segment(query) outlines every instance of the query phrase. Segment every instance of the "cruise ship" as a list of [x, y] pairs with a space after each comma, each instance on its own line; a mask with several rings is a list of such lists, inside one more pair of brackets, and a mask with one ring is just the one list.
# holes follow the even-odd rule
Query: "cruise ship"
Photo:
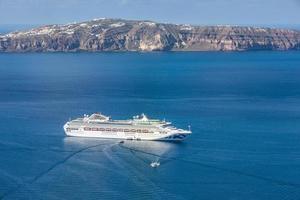
[[65, 132], [67, 136], [84, 137], [91, 137], [104, 138], [115, 139], [138, 140], [156, 140], [177, 141], [184, 140], [187, 136], [191, 134], [190, 125], [188, 130], [185, 130], [174, 127], [171, 123], [164, 120], [150, 119], [144, 114], [139, 115], [127, 120], [112, 120], [111, 118], [100, 113], [95, 113], [91, 115], [84, 115], [83, 117], [68, 121], [63, 127]]

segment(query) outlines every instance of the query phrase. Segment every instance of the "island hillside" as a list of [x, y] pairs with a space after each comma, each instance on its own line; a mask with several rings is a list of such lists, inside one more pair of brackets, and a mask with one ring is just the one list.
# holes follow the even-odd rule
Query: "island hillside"
[[257, 50], [300, 50], [300, 31], [284, 29], [232, 26], [199, 26], [158, 23], [150, 21], [141, 21], [117, 19], [106, 19], [102, 18], [80, 23], [72, 23], [64, 25], [48, 25], [26, 31], [17, 31], [4, 35], [0, 35], [0, 52], [66, 52], [89, 51], [187, 51], [234, 51]]

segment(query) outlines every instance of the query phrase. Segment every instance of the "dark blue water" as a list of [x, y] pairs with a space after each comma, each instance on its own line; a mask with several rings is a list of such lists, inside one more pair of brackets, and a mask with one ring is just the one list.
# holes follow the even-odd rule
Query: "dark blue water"
[[[97, 53], [9, 54], [0, 54], [0, 199], [147, 199], [279, 199], [300, 199], [300, 52], [191, 53]], [[177, 127], [186, 128], [190, 123], [194, 134], [182, 143], [146, 142], [134, 142], [126, 141], [123, 145], [113, 140], [101, 140], [65, 137], [62, 126], [68, 119], [98, 111], [117, 118], [124, 119], [143, 112], [152, 117], [172, 121]], [[157, 159], [161, 162], [161, 166], [155, 169], [148, 165]]]

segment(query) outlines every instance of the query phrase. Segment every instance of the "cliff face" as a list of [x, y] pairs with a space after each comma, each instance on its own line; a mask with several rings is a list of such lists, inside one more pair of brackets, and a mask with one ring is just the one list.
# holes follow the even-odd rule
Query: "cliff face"
[[179, 51], [231, 51], [254, 50], [300, 50], [300, 31], [280, 29], [227, 26], [201, 26], [179, 25], [156, 23], [148, 21], [135, 21], [115, 19], [97, 19], [92, 21], [62, 25], [49, 25], [27, 31], [15, 32], [0, 36], [0, 52], [20, 52], [73, 51], [164, 51], [168, 50]]

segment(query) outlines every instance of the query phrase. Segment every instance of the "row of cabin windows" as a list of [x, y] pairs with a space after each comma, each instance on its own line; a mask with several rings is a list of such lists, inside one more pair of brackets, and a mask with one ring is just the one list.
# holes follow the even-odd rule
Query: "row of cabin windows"
[[67, 128], [67, 131], [78, 130], [78, 128]]
[[[104, 131], [111, 132], [109, 131], [116, 132], [129, 132], [146, 133], [153, 133], [153, 131], [149, 131], [145, 129], [144, 130], [138, 129], [120, 129], [112, 128], [114, 129], [106, 128], [93, 128], [85, 127], [84, 130], [87, 131]], [[77, 131], [80, 129], [76, 128], [67, 128], [67, 131]], [[159, 132], [165, 134], [168, 133], [164, 131], [161, 131]]]
[[149, 131], [145, 129], [141, 130], [143, 129], [123, 129], [111, 128], [113, 129], [109, 128], [95, 128], [85, 127], [84, 130], [87, 131], [102, 131], [111, 132], [109, 131], [114, 132], [130, 132], [145, 133], [154, 133], [151, 131]]

